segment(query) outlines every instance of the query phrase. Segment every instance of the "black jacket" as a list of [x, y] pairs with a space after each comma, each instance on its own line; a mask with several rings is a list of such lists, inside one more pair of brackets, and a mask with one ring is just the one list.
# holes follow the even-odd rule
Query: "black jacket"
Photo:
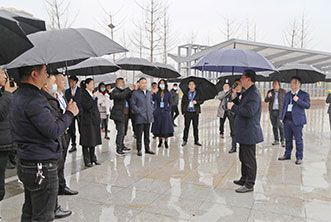
[[[58, 100], [47, 92], [43, 90], [42, 91], [43, 95], [45, 96], [48, 101], [50, 106], [52, 107], [52, 111], [51, 112], [56, 119], [61, 118], [61, 117], [63, 114], [63, 112], [60, 106], [60, 104]], [[63, 150], [65, 146], [67, 146], [68, 141], [67, 140], [65, 136], [66, 135], [61, 135], [58, 139], [58, 141], [60, 145], [61, 150]]]
[[13, 147], [13, 142], [11, 133], [10, 129], [9, 116], [9, 108], [12, 98], [12, 94], [8, 92], [4, 91], [5, 92], [0, 92], [0, 151], [8, 151], [12, 149]]
[[34, 86], [29, 84], [22, 84], [14, 94], [10, 109], [10, 121], [14, 142], [17, 146], [17, 155], [19, 159], [35, 161], [50, 160], [56, 160], [60, 158], [62, 154], [58, 139], [70, 125], [73, 119], [73, 114], [68, 111], [59, 118], [57, 119], [53, 116], [52, 111], [53, 110], [41, 90]]
[[81, 99], [82, 113], [80, 116], [80, 145], [90, 147], [94, 147], [101, 144], [102, 143], [101, 139], [100, 124], [101, 123], [100, 114], [98, 108], [97, 98], [93, 98], [89, 93], [87, 90], [82, 90], [81, 95]]
[[114, 88], [110, 94], [111, 99], [115, 100], [114, 101], [114, 104], [112, 108], [110, 118], [116, 121], [125, 121], [125, 113], [124, 115], [125, 103], [127, 99], [128, 101], [131, 94], [131, 92], [130, 88], [120, 89], [116, 87], [117, 88]]
[[[182, 114], [185, 114], [187, 111], [188, 105], [189, 107], [189, 102], [190, 102], [188, 98], [188, 95], [184, 94], [182, 98], [181, 107]], [[196, 113], [201, 113], [201, 109], [200, 105], [203, 104], [204, 101], [200, 99], [200, 96], [198, 91], [195, 92], [197, 92], [194, 99], [197, 103], [194, 106], [194, 107], [196, 111]]]
[[74, 96], [72, 96], [71, 92], [71, 88], [70, 88], [65, 91], [65, 95], [64, 95], [68, 103], [72, 99], [73, 99], [74, 103], [75, 101], [79, 109], [81, 115], [82, 110], [80, 109], [82, 109], [81, 104], [81, 89], [78, 87], [77, 86], [76, 92]]

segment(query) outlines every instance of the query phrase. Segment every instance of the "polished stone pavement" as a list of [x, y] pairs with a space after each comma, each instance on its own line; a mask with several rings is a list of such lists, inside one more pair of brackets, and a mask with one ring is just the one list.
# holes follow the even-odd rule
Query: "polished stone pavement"
[[[237, 154], [227, 154], [230, 145], [229, 128], [226, 122], [226, 139], [221, 139], [218, 134], [218, 120], [215, 116], [218, 102], [212, 100], [203, 106], [203, 113], [200, 120], [200, 136], [203, 147], [194, 147], [191, 136], [188, 146], [180, 147], [184, 119], [180, 117], [175, 135], [170, 141], [170, 149], [157, 148], [157, 141], [152, 139], [152, 147], [158, 155], [138, 157], [135, 149], [125, 157], [116, 157], [114, 151], [114, 129], [112, 124], [111, 141], [105, 141], [97, 150], [99, 159], [103, 165], [87, 169], [83, 168], [81, 150], [73, 154], [68, 154], [68, 160], [66, 166], [67, 181], [70, 187], [80, 191], [79, 196], [60, 196], [59, 201], [62, 206], [73, 211], [73, 215], [60, 221], [101, 221], [105, 222], [114, 221], [201, 221], [205, 222], [218, 221], [229, 221], [233, 222], [252, 221], [260, 222], [265, 221], [298, 221], [331, 222], [331, 137], [328, 118], [324, 104], [314, 105], [307, 113], [309, 122], [304, 131], [305, 150], [304, 164], [300, 166], [295, 165], [294, 160], [283, 162], [277, 161], [277, 157], [283, 154], [283, 148], [271, 145], [272, 139], [272, 131], [267, 112], [264, 108], [262, 119], [265, 141], [257, 146], [258, 170], [258, 176], [254, 193], [238, 194], [233, 191], [237, 188], [231, 181], [240, 177], [240, 165]], [[4, 222], [19, 221], [20, 213], [23, 200], [22, 189], [12, 171], [7, 178], [7, 193], [5, 199], [1, 203], [1, 215]], [[126, 139], [127, 146], [135, 148], [134, 141], [130, 135]]]

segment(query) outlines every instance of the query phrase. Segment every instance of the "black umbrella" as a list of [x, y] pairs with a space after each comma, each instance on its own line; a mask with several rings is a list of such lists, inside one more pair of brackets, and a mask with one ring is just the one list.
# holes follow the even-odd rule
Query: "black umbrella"
[[32, 16], [26, 13], [20, 11], [16, 11], [14, 12], [3, 9], [0, 9], [0, 16], [4, 15], [4, 16], [12, 18], [17, 21], [18, 21], [20, 26], [26, 35], [41, 31], [46, 31], [46, 28], [45, 21], [35, 18]]
[[150, 70], [146, 70], [145, 73], [146, 74], [153, 77], [159, 78], [163, 78], [167, 79], [172, 78], [176, 78], [180, 77], [180, 75], [175, 69], [175, 68], [170, 65], [161, 63], [154, 63], [154, 65], [159, 69]]
[[275, 72], [271, 74], [270, 75], [271, 80], [277, 79], [283, 82], [289, 83], [291, 79], [293, 76], [297, 76], [301, 78], [303, 84], [304, 83], [315, 83], [321, 81], [325, 81], [325, 76], [321, 71], [314, 67], [310, 65], [304, 64], [286, 64], [278, 69], [278, 72]]
[[197, 77], [191, 76], [186, 78], [181, 81], [179, 86], [182, 91], [186, 96], [188, 92], [188, 85], [189, 81], [193, 80], [196, 84], [196, 88], [200, 95], [203, 101], [207, 100], [214, 99], [217, 94], [217, 90], [214, 84], [207, 80], [208, 79]]
[[26, 51], [33, 47], [33, 45], [26, 36], [25, 34], [17, 22], [13, 19], [9, 17], [0, 15], [0, 31], [1, 35], [0, 40], [0, 65], [3, 65], [9, 63], [17, 57]]
[[68, 74], [73, 75], [81, 76], [94, 75], [100, 75], [108, 73], [115, 72], [120, 69], [120, 67], [108, 59], [100, 57], [94, 57], [83, 61], [75, 65], [67, 67], [66, 71], [67, 70]]
[[126, 52], [126, 49], [101, 33], [88, 29], [83, 28], [77, 29], [70, 28], [66, 29], [47, 31], [35, 33], [28, 36], [30, 40], [35, 46], [17, 58], [6, 67], [9, 68], [15, 68], [43, 64], [48, 65], [52, 70], [57, 68], [64, 67], [76, 64], [87, 58], [100, 56], [113, 53]]
[[132, 57], [128, 57], [119, 60], [115, 63], [121, 67], [121, 69], [131, 71], [140, 71], [148, 75], [148, 73], [157, 71], [158, 69], [154, 64], [143, 58]]

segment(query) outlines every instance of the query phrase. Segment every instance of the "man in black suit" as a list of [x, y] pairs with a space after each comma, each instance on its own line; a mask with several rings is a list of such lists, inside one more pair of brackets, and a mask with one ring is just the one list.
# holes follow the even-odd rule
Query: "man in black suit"
[[[65, 97], [67, 101], [70, 101], [72, 99], [77, 105], [80, 110], [81, 110], [80, 101], [80, 97], [81, 93], [80, 89], [77, 84], [78, 84], [78, 80], [77, 76], [73, 76], [75, 75], [69, 77], [69, 86], [70, 86], [65, 92]], [[69, 128], [69, 133], [71, 138], [72, 146], [69, 151], [69, 153], [71, 153], [77, 150], [76, 145], [76, 123], [79, 117], [75, 117], [70, 127]]]
[[326, 102], [327, 103], [329, 104], [328, 112], [329, 116], [330, 128], [331, 130], [331, 93], [329, 93], [327, 97]]
[[263, 136], [260, 122], [261, 116], [261, 97], [259, 91], [255, 85], [256, 73], [252, 70], [245, 70], [240, 80], [242, 87], [246, 90], [242, 93], [242, 97], [239, 104], [237, 105], [233, 102], [228, 102], [227, 107], [230, 110], [235, 113], [235, 134], [236, 142], [240, 144], [239, 153], [239, 157], [242, 165], [241, 170], [242, 177], [238, 180], [234, 181], [235, 184], [241, 186], [236, 192], [241, 193], [251, 192], [254, 191], [257, 170], [256, 155], [256, 144], [257, 144], [263, 141]]
[[201, 143], [199, 141], [198, 129], [199, 117], [200, 112], [201, 114], [201, 109], [200, 105], [203, 104], [204, 101], [200, 99], [199, 93], [196, 89], [196, 84], [194, 80], [192, 80], [188, 82], [188, 94], [182, 97], [181, 110], [185, 120], [185, 126], [183, 136], [183, 141], [182, 146], [185, 146], [187, 143], [189, 130], [191, 122], [192, 121], [193, 122], [194, 138], [195, 143], [194, 144], [201, 147]]

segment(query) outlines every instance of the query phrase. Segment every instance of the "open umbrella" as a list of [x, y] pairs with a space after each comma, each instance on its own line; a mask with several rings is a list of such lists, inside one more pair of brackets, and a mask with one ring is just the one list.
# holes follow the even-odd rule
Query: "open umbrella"
[[121, 69], [131, 71], [140, 71], [146, 74], [149, 74], [145, 72], [154, 72], [158, 69], [154, 64], [143, 58], [132, 57], [128, 57], [119, 60], [115, 63], [121, 67]]
[[175, 68], [168, 64], [165, 64], [156, 62], [156, 63], [153, 64], [159, 69], [153, 70], [146, 70], [145, 73], [146, 74], [153, 77], [159, 78], [163, 78], [167, 79], [172, 78], [176, 78], [180, 77], [180, 75], [176, 70]]
[[67, 73], [71, 75], [83, 76], [92, 75], [101, 75], [107, 73], [115, 72], [120, 69], [120, 67], [108, 59], [100, 57], [93, 57], [88, 59], [87, 59], [75, 65], [67, 67]]
[[4, 9], [0, 9], [0, 17], [3, 16], [9, 17], [17, 21], [22, 29], [26, 35], [41, 31], [46, 31], [46, 28], [45, 21], [38, 19], [28, 14], [21, 11], [15, 11], [15, 12]]
[[273, 81], [273, 79], [277, 79], [283, 82], [289, 83], [291, 79], [293, 76], [297, 76], [301, 78], [303, 84], [304, 83], [315, 83], [319, 81], [325, 81], [325, 76], [322, 71], [310, 65], [304, 64], [287, 64], [280, 67], [277, 72], [270, 74], [270, 77]]
[[266, 58], [252, 50], [232, 49], [224, 48], [226, 49], [220, 49], [213, 51], [200, 59], [191, 69], [196, 69], [202, 71], [210, 71], [224, 73], [224, 72], [237, 73], [242, 73], [246, 69], [251, 69], [257, 72], [260, 71], [272, 71], [276, 70], [275, 68]]
[[48, 65], [51, 69], [55, 69], [76, 64], [81, 61], [90, 57], [96, 57], [108, 54], [123, 52], [127, 51], [126, 49], [117, 43], [100, 33], [89, 29], [82, 28], [78, 29], [70, 28], [66, 29], [38, 32], [27, 36], [34, 45], [34, 47], [21, 55], [8, 65], [7, 68], [13, 68], [43, 64]]
[[106, 83], [104, 84], [109, 84], [114, 83], [117, 77], [115, 74], [111, 73], [109, 73], [101, 75], [93, 76], [94, 81], [96, 84], [96, 85], [102, 82]]
[[27, 37], [19, 25], [18, 22], [8, 16], [0, 15], [0, 31], [1, 35], [0, 40], [0, 65], [3, 65], [9, 63], [17, 57], [26, 51], [33, 47], [33, 45]]
[[189, 81], [194, 80], [196, 84], [196, 88], [200, 95], [203, 101], [207, 100], [214, 99], [217, 94], [217, 90], [214, 84], [207, 80], [208, 79], [197, 77], [191, 76], [186, 78], [181, 81], [179, 86], [182, 91], [186, 96], [188, 92], [188, 85]]

